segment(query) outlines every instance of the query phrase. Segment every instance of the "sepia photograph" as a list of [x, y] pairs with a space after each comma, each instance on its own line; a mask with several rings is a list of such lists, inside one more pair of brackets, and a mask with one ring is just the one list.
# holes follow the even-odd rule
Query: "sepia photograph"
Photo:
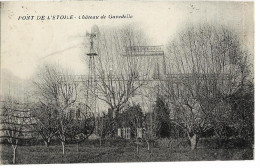
[[131, 1], [71, 1], [49, 2], [30, 2], [1, 2], [0, 11], [1, 17], [0, 84], [0, 164], [6, 165], [41, 164], [100, 163], [165, 162], [207, 161], [228, 161], [255, 160], [255, 125], [254, 38], [254, 2], [242, 1]]

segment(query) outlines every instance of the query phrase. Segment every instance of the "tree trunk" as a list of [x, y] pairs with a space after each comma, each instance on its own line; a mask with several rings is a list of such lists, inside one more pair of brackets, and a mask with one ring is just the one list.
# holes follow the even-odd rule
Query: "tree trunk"
[[65, 153], [65, 142], [63, 140], [61, 143], [62, 144], [63, 156]]
[[100, 147], [101, 149], [102, 142], [101, 135], [100, 137], [100, 145], [99, 143]]
[[195, 134], [189, 138], [191, 145], [191, 150], [193, 150], [197, 148], [197, 146], [199, 138], [197, 134]]
[[147, 148], [149, 152], [150, 150], [150, 145], [149, 141], [145, 141], [147, 142]]
[[137, 141], [137, 154], [139, 154], [139, 145]]
[[48, 140], [44, 140], [45, 146], [45, 147], [49, 147], [50, 143], [50, 138], [46, 139]]
[[170, 139], [168, 145], [168, 146], [170, 152], [172, 148], [172, 144]]
[[79, 142], [77, 142], [77, 152], [79, 152]]
[[16, 164], [16, 152], [17, 146], [13, 146], [13, 164]]
[[48, 138], [47, 143], [48, 141], [48, 147], [50, 144], [51, 138]]

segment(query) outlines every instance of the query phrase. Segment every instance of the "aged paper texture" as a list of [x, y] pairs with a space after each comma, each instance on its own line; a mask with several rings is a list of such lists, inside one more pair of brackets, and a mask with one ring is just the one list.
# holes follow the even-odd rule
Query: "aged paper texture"
[[0, 158], [1, 164], [84, 163], [179, 161], [250, 160], [254, 160], [254, 18], [254, 2], [196, 1], [161, 2], [129, 1], [121, 2], [67, 1], [65, 2], [1, 2], [1, 70], [0, 111], [1, 115], [0, 132]]

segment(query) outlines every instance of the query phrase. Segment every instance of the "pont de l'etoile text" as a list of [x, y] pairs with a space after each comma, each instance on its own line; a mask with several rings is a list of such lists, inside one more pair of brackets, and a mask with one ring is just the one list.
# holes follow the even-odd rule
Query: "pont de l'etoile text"
[[84, 20], [88, 20], [109, 19], [129, 19], [133, 18], [133, 15], [129, 14], [113, 15], [114, 14], [104, 15], [85, 15], [66, 15], [40, 15], [34, 16], [36, 15], [30, 15], [29, 14], [22, 16], [18, 16], [17, 20], [41, 20], [39, 21], [48, 20], [77, 20], [75, 19]]

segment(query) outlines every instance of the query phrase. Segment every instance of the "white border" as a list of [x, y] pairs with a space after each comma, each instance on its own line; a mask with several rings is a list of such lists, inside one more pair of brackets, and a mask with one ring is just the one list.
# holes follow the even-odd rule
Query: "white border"
[[[52, 168], [60, 167], [67, 168], [72, 168], [70, 167], [81, 168], [85, 167], [92, 168], [116, 168], [114, 167], [123, 168], [132, 167], [139, 168], [137, 167], [146, 168], [170, 167], [179, 168], [198, 168], [196, 167], [203, 168], [217, 168], [221, 167], [222, 168], [226, 167], [237, 168], [253, 168], [260, 167], [260, 155], [259, 151], [260, 145], [259, 131], [260, 125], [260, 104], [259, 100], [260, 90], [259, 88], [260, 84], [260, 79], [257, 77], [260, 73], [260, 56], [258, 56], [260, 53], [260, 33], [257, 33], [260, 31], [259, 18], [257, 21], [258, 16], [260, 16], [260, 5], [259, 7], [260, 2], [254, 1], [255, 5], [255, 52], [254, 56], [255, 60], [255, 150], [254, 161], [199, 161], [177, 162], [157, 162], [129, 163], [95, 163], [73, 164], [46, 164], [32, 165], [34, 164], [28, 165], [1, 165], [1, 167], [6, 168], [10, 166], [20, 168], [30, 167], [47, 168], [45, 167]], [[253, 1], [251, 0], [228, 0], [231, 1]], [[41, 0], [44, 1], [63, 1], [61, 0]], [[159, 0], [150, 0], [151, 1], [161, 1]], [[1, 1], [9, 1], [7, 0], [0, 0]], [[27, 0], [19, 0], [22, 1], [29, 1]], [[14, 1], [20, 1], [18, 0], [11, 0]], [[206, 0], [209, 1], [215, 1], [213, 0]], [[150, 1], [148, 0], [143, 0], [144, 1]], [[169, 0], [172, 1], [177, 1], [175, 0]], [[191, 0], [185, 0], [188, 1], [193, 1]], [[63, 0], [68, 1], [70, 0]], [[225, 0], [218, 0], [223, 1]], [[112, 0], [110, 1], [116, 1]], [[120, 1], [126, 1], [122, 0]]]

